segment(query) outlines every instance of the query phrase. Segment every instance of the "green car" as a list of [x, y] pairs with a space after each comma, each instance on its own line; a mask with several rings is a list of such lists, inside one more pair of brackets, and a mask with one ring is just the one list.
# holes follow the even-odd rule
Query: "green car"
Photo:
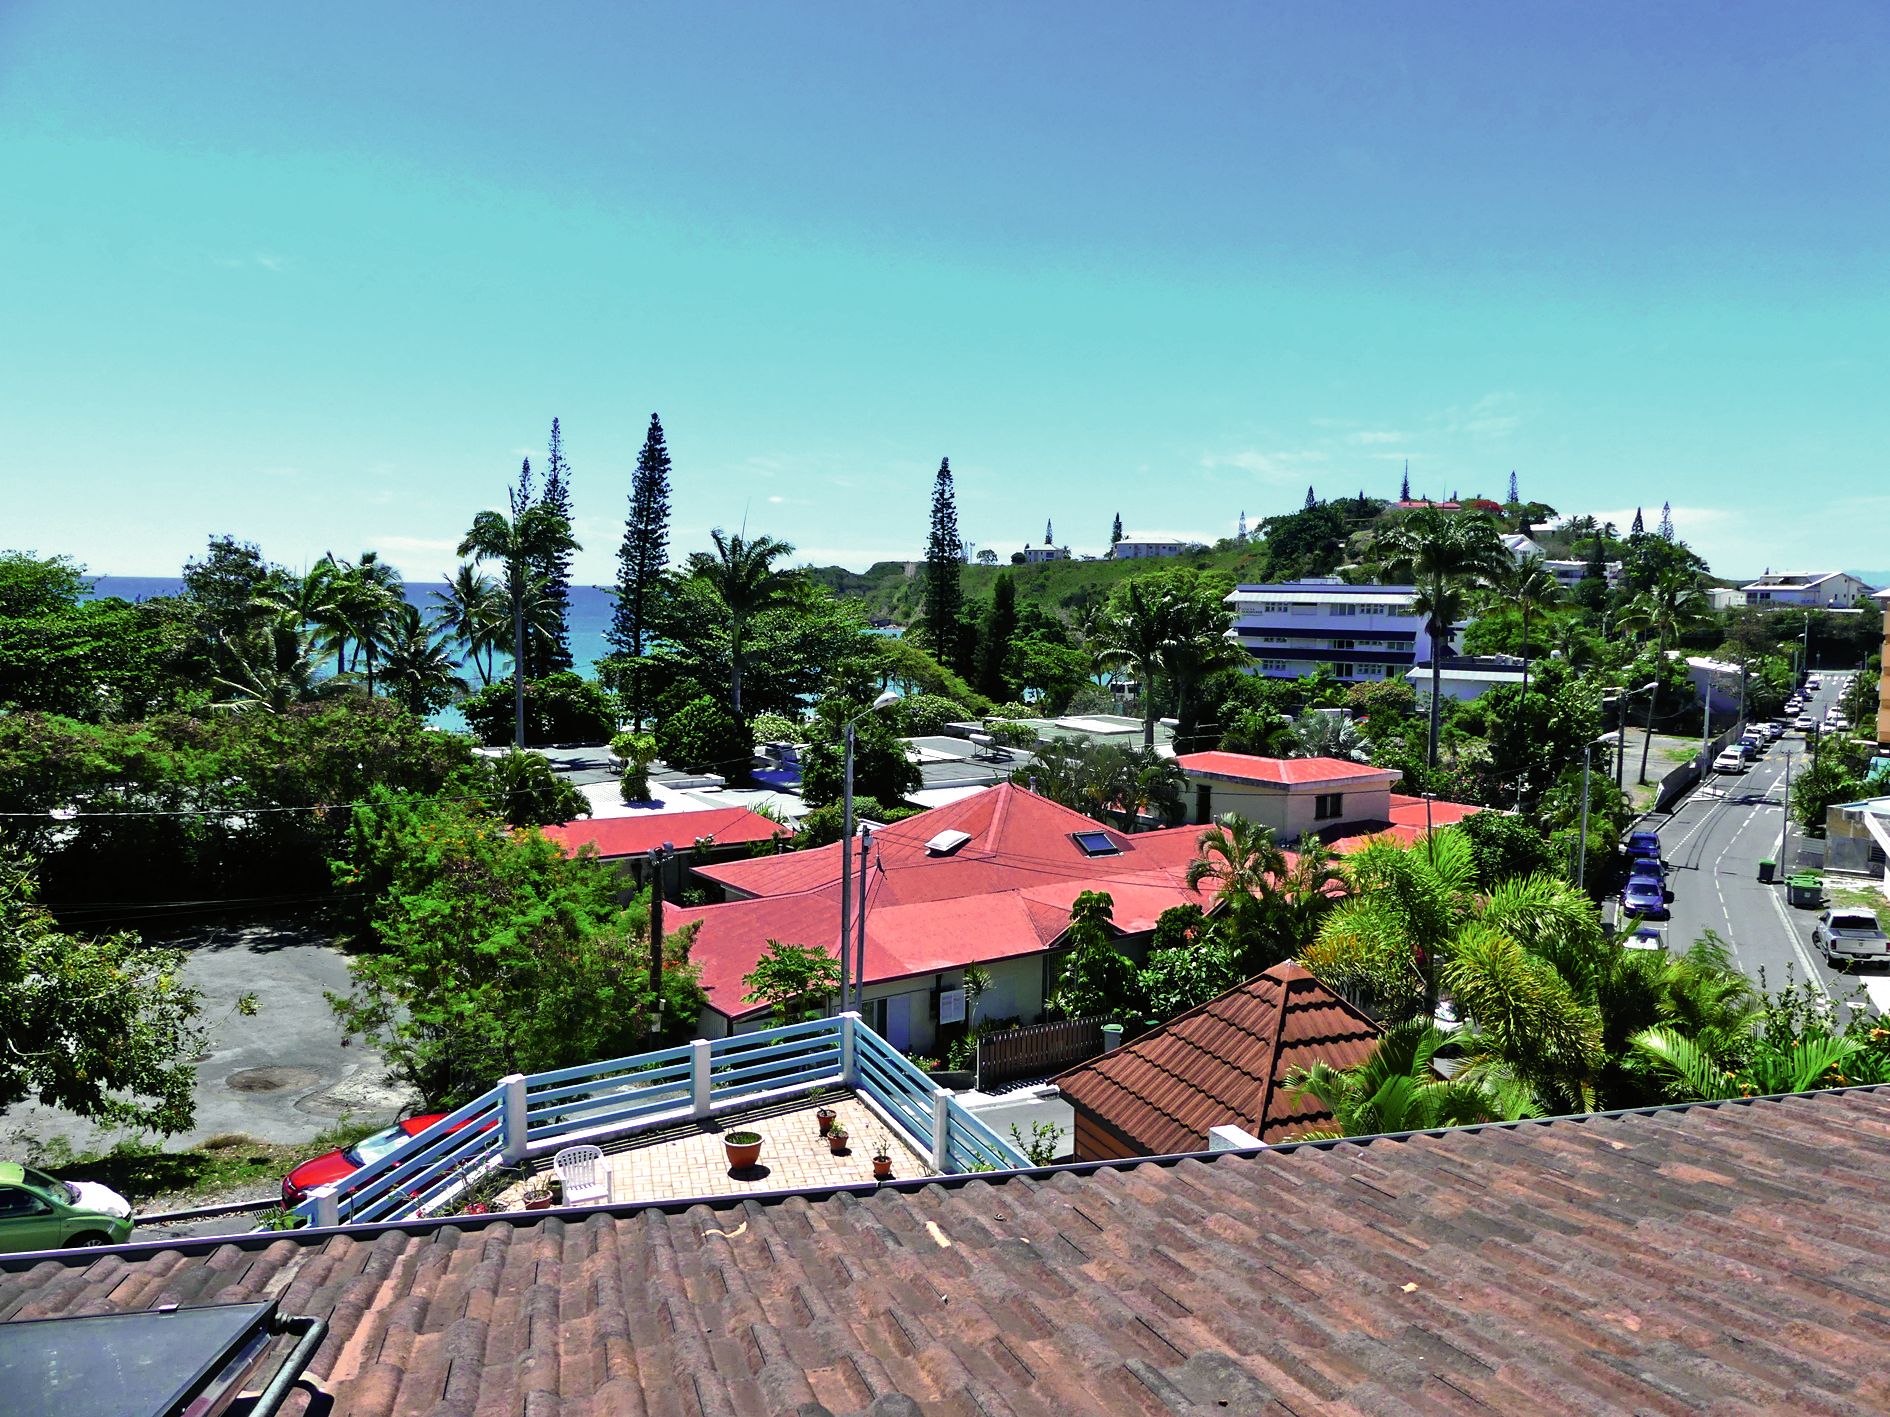
[[94, 1182], [67, 1182], [18, 1163], [0, 1161], [0, 1252], [11, 1253], [127, 1243], [134, 1225], [131, 1204], [108, 1188]]

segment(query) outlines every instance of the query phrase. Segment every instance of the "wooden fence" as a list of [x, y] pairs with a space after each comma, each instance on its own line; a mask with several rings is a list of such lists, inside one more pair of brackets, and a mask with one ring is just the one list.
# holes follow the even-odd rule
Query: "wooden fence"
[[977, 1045], [977, 1086], [981, 1090], [1020, 1078], [1045, 1076], [1103, 1052], [1102, 1025], [1108, 1020], [1101, 1016], [1032, 1025], [984, 1035]]

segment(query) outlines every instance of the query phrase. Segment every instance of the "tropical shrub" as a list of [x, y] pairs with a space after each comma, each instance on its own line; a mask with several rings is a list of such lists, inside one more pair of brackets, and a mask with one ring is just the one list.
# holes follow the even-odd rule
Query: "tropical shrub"
[[720, 701], [705, 694], [659, 722], [655, 736], [662, 760], [674, 769], [692, 773], [715, 772], [732, 781], [746, 780], [752, 765], [753, 745], [747, 725]]
[[[564, 671], [525, 684], [526, 745], [531, 746], [607, 742], [617, 729], [618, 713], [615, 700], [601, 685]], [[494, 683], [469, 695], [460, 706], [471, 730], [489, 747], [510, 744], [514, 737], [514, 689], [510, 681]]]

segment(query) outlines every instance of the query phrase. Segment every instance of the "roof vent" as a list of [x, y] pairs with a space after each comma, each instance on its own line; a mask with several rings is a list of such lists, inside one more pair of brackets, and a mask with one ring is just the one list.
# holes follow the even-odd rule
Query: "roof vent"
[[1094, 857], [1121, 853], [1121, 847], [1108, 832], [1099, 830], [1072, 833], [1071, 838], [1086, 856]]
[[961, 830], [948, 829], [938, 834], [925, 843], [927, 853], [937, 856], [950, 855], [971, 840], [971, 834]]

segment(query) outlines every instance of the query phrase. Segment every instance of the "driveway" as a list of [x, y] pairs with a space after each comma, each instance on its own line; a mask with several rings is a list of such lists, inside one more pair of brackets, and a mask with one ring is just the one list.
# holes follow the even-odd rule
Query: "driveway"
[[[222, 1133], [242, 1133], [269, 1142], [292, 1144], [308, 1141], [346, 1115], [360, 1121], [393, 1120], [408, 1098], [387, 1083], [378, 1053], [359, 1042], [346, 1046], [324, 993], [348, 991], [347, 959], [326, 936], [300, 926], [266, 924], [206, 929], [171, 942], [186, 951], [185, 979], [204, 993], [204, 1020], [213, 1030], [197, 1070], [195, 1127], [166, 1144], [189, 1145]], [[16, 1137], [43, 1143], [61, 1137], [78, 1153], [107, 1148], [118, 1137], [66, 1113], [27, 1103], [0, 1114], [0, 1154], [11, 1154]], [[235, 1001], [246, 992], [256, 994], [258, 1012], [250, 1018], [235, 1013]]]

